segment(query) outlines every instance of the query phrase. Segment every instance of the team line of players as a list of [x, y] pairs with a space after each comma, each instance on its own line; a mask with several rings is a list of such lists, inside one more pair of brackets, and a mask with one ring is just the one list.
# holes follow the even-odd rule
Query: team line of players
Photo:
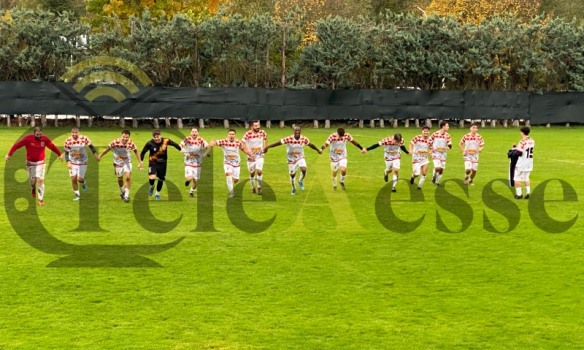
[[[396, 192], [401, 164], [401, 152], [412, 155], [412, 173], [409, 184], [415, 185], [415, 179], [419, 177], [417, 187], [420, 191], [426, 179], [430, 158], [433, 162], [432, 182], [438, 187], [446, 165], [447, 152], [453, 147], [448, 122], [442, 121], [439, 125], [440, 129], [430, 135], [430, 127], [424, 126], [421, 133], [409, 141], [409, 149], [405, 148], [402, 135], [397, 133], [366, 148], [361, 146], [353, 137], [342, 128], [331, 134], [319, 149], [309, 139], [301, 134], [301, 128], [295, 126], [294, 134], [268, 145], [266, 132], [260, 128], [260, 121], [254, 121], [241, 140], [236, 139], [236, 130], [230, 129], [227, 138], [208, 142], [201, 137], [197, 128], [192, 128], [189, 135], [178, 144], [167, 138], [162, 137], [160, 130], [153, 130], [152, 139], [146, 143], [139, 155], [135, 144], [130, 138], [130, 131], [123, 130], [120, 138], [114, 140], [99, 154], [88, 137], [80, 134], [78, 128], [73, 128], [69, 137], [64, 142], [64, 152], [74, 193], [74, 200], [80, 200], [80, 190], [87, 191], [85, 177], [88, 159], [88, 147], [99, 162], [109, 151], [113, 152], [113, 164], [120, 191], [120, 198], [126, 202], [130, 199], [132, 164], [132, 152], [136, 157], [141, 171], [144, 158], [148, 152], [149, 195], [159, 201], [166, 175], [168, 146], [172, 146], [184, 154], [185, 186], [190, 187], [188, 196], [193, 197], [199, 182], [203, 160], [215, 145], [223, 150], [224, 171], [230, 198], [234, 196], [234, 186], [240, 179], [240, 152], [247, 154], [247, 164], [253, 193], [262, 194], [264, 155], [271, 148], [285, 144], [292, 194], [296, 194], [298, 188], [304, 190], [304, 179], [308, 170], [304, 154], [304, 146], [308, 146], [320, 154], [330, 146], [330, 159], [333, 190], [337, 190], [337, 183], [344, 191], [347, 172], [347, 142], [352, 143], [364, 153], [383, 146], [385, 160], [384, 181], [388, 182], [392, 175], [392, 191]], [[24, 137], [13, 145], [6, 156], [6, 162], [21, 146], [26, 148], [27, 167], [32, 197], [38, 197], [38, 205], [44, 205], [45, 148], [55, 152], [63, 161], [63, 155], [50, 139], [42, 134], [41, 129], [37, 127], [32, 134]], [[516, 199], [530, 198], [530, 174], [533, 168], [533, 150], [536, 142], [531, 138], [529, 126], [520, 129], [522, 137], [514, 149], [518, 158], [514, 175]], [[469, 132], [463, 136], [458, 144], [464, 159], [465, 176], [464, 183], [473, 185], [478, 167], [479, 155], [484, 147], [484, 139], [478, 132], [478, 123], [472, 123]], [[522, 183], [527, 194], [522, 195]]]

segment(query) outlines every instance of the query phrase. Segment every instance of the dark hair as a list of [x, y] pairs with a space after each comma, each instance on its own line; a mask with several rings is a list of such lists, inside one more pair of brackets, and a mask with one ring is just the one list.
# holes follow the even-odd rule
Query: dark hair
[[448, 122], [444, 120], [442, 120], [441, 122], [440, 120], [439, 127], [441, 128], [445, 127], [444, 126], [448, 124]]
[[478, 122], [472, 122], [470, 126], [472, 127], [473, 126], [477, 126], [478, 128], [479, 124]]
[[401, 142], [402, 140], [402, 135], [400, 133], [396, 133], [393, 137], [394, 141]]
[[161, 133], [160, 129], [154, 129], [152, 132], [152, 136], [160, 135]]
[[120, 133], [124, 134], [131, 135], [131, 132], [129, 130], [125, 129]]
[[343, 136], [345, 133], [345, 129], [341, 127], [337, 129], [337, 133], [339, 136]]
[[228, 130], [228, 132], [232, 132], [232, 130], [235, 134], [236, 132], [236, 130], [232, 128]]
[[430, 130], [430, 127], [426, 125], [425, 124], [422, 128], [422, 130], [426, 130], [424, 129]]
[[528, 135], [530, 134], [530, 128], [527, 126], [523, 126], [525, 127], [521, 127], [520, 130], [523, 134]]

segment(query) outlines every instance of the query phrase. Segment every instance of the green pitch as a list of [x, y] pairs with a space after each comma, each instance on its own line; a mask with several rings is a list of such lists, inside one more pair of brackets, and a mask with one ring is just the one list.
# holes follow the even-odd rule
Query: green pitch
[[[422, 192], [410, 191], [411, 157], [402, 154], [401, 179], [394, 194], [383, 180], [383, 148], [362, 154], [350, 144], [346, 191], [332, 191], [328, 150], [321, 156], [306, 147], [308, 170], [304, 190], [291, 197], [284, 146], [270, 149], [265, 159], [264, 196], [252, 195], [244, 166], [235, 199], [228, 199], [220, 149], [216, 148], [205, 162], [200, 187], [194, 199], [188, 197], [183, 178], [182, 154], [170, 148], [167, 180], [160, 202], [147, 196], [147, 173], [134, 167], [130, 204], [121, 201], [109, 154], [99, 163], [90, 158], [87, 189], [75, 203], [65, 163], [53, 162], [46, 173], [46, 207], [37, 207], [31, 198], [24, 168], [24, 150], [20, 149], [9, 163], [0, 165], [3, 176], [0, 252], [0, 349], [423, 349], [580, 348], [584, 342], [584, 307], [582, 301], [584, 265], [582, 156], [577, 150], [582, 128], [531, 128], [536, 144], [531, 200], [513, 200], [513, 192], [505, 185], [508, 167], [507, 149], [521, 138], [518, 129], [479, 129], [486, 141], [474, 187], [463, 186], [463, 160], [456, 144], [467, 130], [452, 126], [450, 130], [455, 146], [449, 154], [441, 188], [434, 187], [429, 175]], [[397, 131], [396, 129], [346, 129], [365, 147]], [[118, 129], [83, 129], [100, 151], [121, 133]], [[25, 129], [0, 129], [0, 147], [4, 155]], [[319, 147], [333, 130], [305, 128], [302, 133]], [[45, 129], [61, 149], [71, 129]], [[130, 135], [140, 149], [150, 137], [150, 129], [137, 129]], [[206, 141], [226, 137], [226, 129], [200, 129]], [[270, 144], [292, 133], [291, 129], [267, 129]], [[163, 130], [163, 135], [178, 142], [189, 130]], [[416, 128], [399, 129], [407, 142], [420, 131]]]

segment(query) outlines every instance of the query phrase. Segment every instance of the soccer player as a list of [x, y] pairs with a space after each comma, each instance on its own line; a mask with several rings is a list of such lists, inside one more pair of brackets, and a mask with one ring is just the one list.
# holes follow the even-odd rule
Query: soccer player
[[149, 152], [148, 165], [148, 171], [150, 188], [147, 195], [152, 196], [154, 189], [155, 180], [158, 178], [156, 186], [155, 200], [160, 200], [160, 192], [164, 184], [167, 168], [167, 164], [168, 154], [167, 156], [168, 146], [172, 146], [181, 151], [180, 145], [169, 139], [161, 137], [161, 131], [158, 129], [154, 129], [152, 133], [153, 138], [145, 144], [140, 154], [140, 160], [143, 161], [146, 153]]
[[89, 138], [79, 133], [79, 128], [75, 127], [71, 131], [71, 135], [65, 140], [64, 147], [65, 158], [68, 168], [74, 194], [73, 200], [78, 201], [80, 198], [79, 184], [81, 184], [81, 188], [84, 192], [87, 190], [87, 186], [85, 178], [85, 174], [87, 169], [88, 155], [85, 147], [89, 147], [96, 159], [98, 158], [97, 150], [94, 146]]
[[233, 198], [235, 194], [234, 191], [234, 185], [238, 183], [240, 175], [240, 156], [239, 152], [240, 150], [247, 155], [252, 161], [255, 159], [253, 153], [248, 150], [244, 142], [236, 139], [236, 132], [233, 128], [228, 131], [228, 137], [220, 140], [214, 140], [209, 143], [209, 148], [205, 151], [204, 156], [206, 156], [210, 150], [210, 147], [219, 146], [221, 147], [224, 155], [224, 170], [226, 178], [226, 181], [229, 193], [229, 198]]
[[182, 151], [185, 155], [184, 161], [185, 171], [185, 186], [190, 186], [189, 197], [194, 197], [194, 192], [196, 191], [200, 177], [202, 162], [202, 157], [204, 150], [206, 150], [209, 145], [204, 139], [199, 136], [198, 128], [194, 127], [190, 131], [190, 136], [186, 137], [180, 144]]
[[422, 133], [414, 137], [410, 142], [409, 149], [409, 153], [412, 154], [412, 166], [413, 172], [410, 179], [410, 184], [414, 184], [415, 177], [421, 176], [418, 183], [418, 190], [420, 190], [424, 184], [429, 162], [429, 155], [431, 143], [430, 144], [429, 129], [428, 125], [422, 128]]
[[361, 150], [362, 154], [368, 151], [360, 145], [350, 134], [345, 132], [344, 128], [338, 128], [335, 133], [331, 134], [320, 149], [323, 151], [330, 145], [330, 149], [331, 169], [333, 190], [337, 190], [337, 176], [340, 169], [341, 174], [340, 179], [340, 185], [343, 190], [345, 190], [345, 181], [347, 170], [347, 150], [346, 146], [347, 142], [350, 142]]
[[292, 187], [291, 192], [292, 196], [296, 194], [295, 175], [298, 169], [300, 169], [301, 174], [298, 180], [299, 189], [304, 190], [304, 186], [303, 181], [306, 175], [307, 167], [304, 155], [304, 145], [307, 145], [322, 155], [322, 151], [315, 146], [309, 139], [301, 135], [301, 127], [295, 127], [293, 135], [284, 138], [275, 143], [269, 145], [264, 148], [264, 152], [267, 152], [269, 148], [272, 148], [281, 145], [286, 144], [287, 148], [287, 156], [290, 178], [290, 182]]
[[35, 127], [32, 134], [25, 136], [11, 147], [5, 158], [6, 162], [10, 160], [15, 151], [23, 147], [26, 147], [26, 167], [29, 178], [29, 183], [31, 187], [31, 194], [33, 198], [37, 197], [38, 192], [38, 206], [45, 206], [44, 197], [44, 191], [45, 187], [44, 183], [45, 167], [45, 149], [48, 148], [56, 154], [58, 155], [58, 159], [62, 162], [63, 156], [61, 152], [47, 136], [42, 135], [42, 129], [39, 127]]
[[142, 161], [141, 161], [135, 144], [130, 138], [130, 130], [123, 130], [120, 138], [114, 140], [108, 145], [106, 149], [99, 154], [97, 159], [98, 161], [111, 150], [113, 154], [113, 165], [120, 189], [120, 197], [125, 202], [129, 202], [129, 196], [131, 185], [132, 161], [131, 153], [133, 152], [138, 160], [139, 169], [142, 170]]
[[396, 187], [398, 180], [401, 161], [401, 156], [400, 149], [409, 155], [409, 151], [405, 148], [402, 136], [399, 132], [394, 135], [383, 139], [377, 143], [367, 148], [366, 151], [372, 150], [380, 146], [384, 146], [385, 169], [384, 172], [384, 181], [388, 183], [388, 177], [390, 173], [393, 173], [392, 180], [392, 192], [396, 192]]
[[[530, 174], [533, 169], [533, 154], [535, 145], [535, 141], [529, 136], [530, 132], [530, 127], [525, 126], [520, 129], [522, 139], [518, 143], [514, 151], [518, 156], [517, 162], [514, 175], [514, 183], [516, 192], [515, 199], [523, 199], [521, 198], [529, 199], [530, 195]], [[525, 196], [522, 195], [522, 182], [524, 183], [526, 192]]]
[[262, 194], [263, 171], [264, 157], [263, 149], [267, 146], [267, 135], [264, 131], [260, 129], [260, 122], [256, 120], [252, 122], [251, 129], [244, 134], [242, 141], [245, 142], [247, 149], [251, 151], [254, 156], [254, 161], [248, 158], [247, 161], [248, 170], [250, 174], [250, 182], [252, 186], [252, 193]]
[[445, 121], [441, 121], [439, 125], [440, 129], [432, 134], [430, 137], [430, 145], [433, 162], [434, 166], [433, 171], [432, 181], [437, 187], [443, 174], [444, 169], [446, 165], [447, 151], [452, 148], [452, 143], [450, 134], [448, 133], [449, 127], [449, 123]]
[[479, 153], [484, 149], [484, 141], [482, 136], [478, 134], [478, 123], [473, 122], [470, 127], [470, 133], [465, 134], [459, 142], [459, 146], [462, 152], [464, 161], [465, 173], [464, 183], [470, 185], [474, 185], [474, 180], [478, 167]]

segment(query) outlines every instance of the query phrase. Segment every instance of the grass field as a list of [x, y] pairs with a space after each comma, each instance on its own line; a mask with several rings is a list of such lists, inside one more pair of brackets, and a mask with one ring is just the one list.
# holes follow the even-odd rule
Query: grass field
[[[65, 164], [54, 161], [46, 174], [46, 207], [38, 207], [32, 202], [24, 168], [24, 150], [19, 150], [10, 162], [0, 165], [4, 177], [0, 199], [6, 209], [0, 216], [0, 349], [498, 349], [575, 349], [584, 347], [584, 246], [582, 158], [574, 145], [582, 134], [582, 128], [534, 128], [531, 135], [537, 141], [532, 182], [533, 197], [529, 200], [513, 200], [513, 192], [506, 187], [508, 148], [521, 138], [518, 129], [481, 129], [486, 142], [474, 187], [461, 186], [464, 163], [456, 145], [450, 153], [441, 188], [434, 187], [428, 177], [421, 199], [416, 191], [410, 192], [410, 156], [402, 155], [401, 179], [395, 194], [383, 180], [384, 161], [381, 147], [363, 156], [350, 144], [347, 191], [332, 191], [328, 156], [306, 149], [308, 168], [305, 191], [291, 197], [284, 146], [271, 149], [266, 156], [264, 198], [250, 193], [249, 182], [237, 186], [238, 197], [228, 200], [219, 148], [206, 161], [197, 198], [189, 198], [183, 184], [182, 154], [170, 149], [168, 175], [171, 191], [165, 186], [161, 202], [147, 197], [147, 173], [134, 167], [131, 203], [121, 202], [109, 154], [99, 163], [90, 159], [87, 192], [75, 203]], [[347, 129], [363, 145], [368, 146], [396, 131], [391, 129]], [[118, 129], [81, 129], [100, 150], [120, 134]], [[0, 148], [5, 153], [26, 129], [0, 129]], [[303, 134], [319, 147], [333, 130], [304, 128]], [[150, 138], [150, 129], [132, 130], [132, 138], [140, 149]], [[71, 129], [45, 129], [60, 148]], [[201, 129], [201, 136], [208, 140], [226, 137], [226, 129]], [[267, 129], [270, 143], [292, 133], [291, 129]], [[468, 131], [454, 126], [449, 129], [455, 143]], [[420, 130], [399, 129], [407, 142]], [[164, 130], [163, 135], [179, 141], [179, 130]]]

